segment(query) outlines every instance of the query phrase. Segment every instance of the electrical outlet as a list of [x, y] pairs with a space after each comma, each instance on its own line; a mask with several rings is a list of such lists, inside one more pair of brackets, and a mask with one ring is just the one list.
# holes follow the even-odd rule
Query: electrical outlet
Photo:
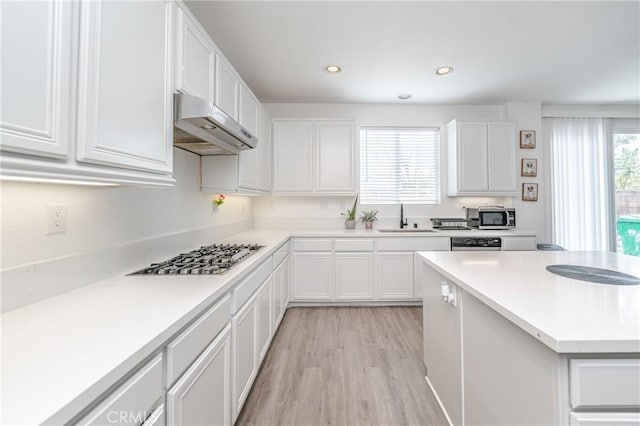
[[67, 229], [67, 205], [47, 205], [47, 235], [65, 233]]

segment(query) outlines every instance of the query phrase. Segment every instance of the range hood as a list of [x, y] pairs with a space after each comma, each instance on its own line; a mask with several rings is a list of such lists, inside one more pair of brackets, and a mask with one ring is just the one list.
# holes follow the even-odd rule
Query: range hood
[[203, 156], [216, 155], [234, 155], [243, 150], [255, 148], [258, 142], [257, 138], [245, 129], [237, 122], [214, 104], [205, 99], [185, 94], [174, 94], [174, 110], [175, 114], [174, 129], [174, 146]]

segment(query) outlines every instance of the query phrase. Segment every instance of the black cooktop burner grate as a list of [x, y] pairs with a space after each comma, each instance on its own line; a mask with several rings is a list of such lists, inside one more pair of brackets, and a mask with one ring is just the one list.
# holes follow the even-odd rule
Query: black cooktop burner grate
[[153, 263], [148, 267], [128, 275], [201, 275], [222, 274], [236, 264], [247, 258], [258, 250], [263, 247], [257, 244], [214, 244], [209, 246], [205, 246], [187, 253], [183, 253], [166, 261], [158, 263]]

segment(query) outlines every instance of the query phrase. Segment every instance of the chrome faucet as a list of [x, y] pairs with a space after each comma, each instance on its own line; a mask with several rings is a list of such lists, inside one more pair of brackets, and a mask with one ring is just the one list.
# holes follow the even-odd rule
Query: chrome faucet
[[408, 223], [407, 218], [404, 217], [403, 204], [404, 203], [401, 203], [400, 214], [400, 229], [402, 229], [407, 226], [408, 226]]

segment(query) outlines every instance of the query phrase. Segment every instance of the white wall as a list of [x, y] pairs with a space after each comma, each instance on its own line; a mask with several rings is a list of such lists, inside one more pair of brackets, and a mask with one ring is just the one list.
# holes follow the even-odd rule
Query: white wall
[[[273, 119], [299, 118], [312, 119], [355, 119], [360, 126], [435, 126], [441, 128], [441, 204], [436, 206], [416, 205], [405, 206], [405, 213], [411, 223], [416, 222], [424, 228], [431, 217], [464, 217], [463, 206], [489, 205], [515, 205], [518, 209], [518, 229], [538, 232], [546, 239], [544, 215], [538, 214], [544, 207], [542, 202], [524, 204], [514, 197], [480, 198], [447, 197], [446, 142], [446, 123], [453, 119], [473, 121], [493, 121], [512, 120], [517, 122], [517, 129], [534, 130], [540, 135], [540, 104], [514, 104], [469, 106], [457, 105], [333, 104], [265, 104]], [[353, 197], [263, 197], [253, 201], [256, 227], [341, 227], [343, 220], [339, 214], [352, 206]], [[395, 205], [373, 205], [360, 207], [357, 211], [379, 209], [380, 226], [395, 224], [399, 217], [399, 207]], [[539, 147], [536, 152], [542, 152]]]
[[[68, 256], [94, 252], [147, 239], [228, 224], [253, 218], [252, 198], [230, 196], [218, 212], [214, 213], [211, 204], [214, 196], [199, 193], [199, 156], [175, 148], [174, 153], [174, 166], [175, 188], [97, 187], [26, 183], [2, 181], [1, 186], [1, 227], [2, 269]], [[68, 229], [65, 234], [47, 235], [46, 210], [48, 204], [66, 204], [68, 213]]]

